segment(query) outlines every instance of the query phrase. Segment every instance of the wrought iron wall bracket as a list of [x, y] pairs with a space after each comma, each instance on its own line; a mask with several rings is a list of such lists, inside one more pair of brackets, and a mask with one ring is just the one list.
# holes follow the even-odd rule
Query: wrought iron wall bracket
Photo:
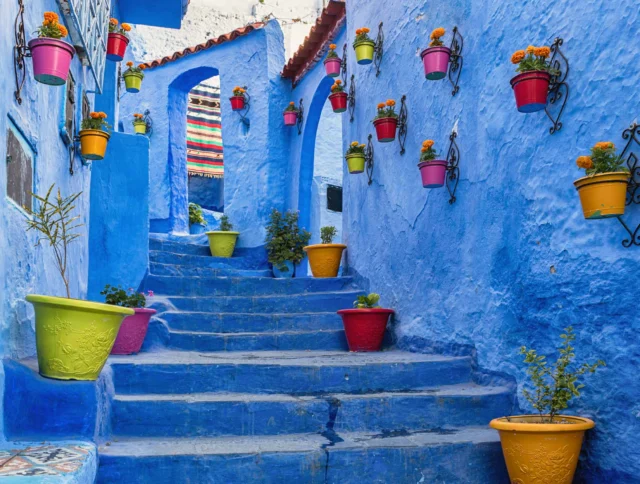
[[348, 109], [350, 116], [350, 122], [354, 122], [354, 117], [356, 101], [356, 95], [355, 76], [353, 73], [351, 76], [350, 83], [347, 83], [347, 44], [345, 44], [343, 50], [343, 56], [341, 62], [341, 76], [345, 90], [346, 90], [348, 86]]
[[380, 68], [384, 52], [384, 41], [383, 22], [380, 22], [377, 36], [375, 41], [374, 54], [374, 64], [376, 68], [376, 77], [380, 76]]
[[32, 57], [29, 48], [26, 42], [26, 37], [24, 27], [24, 7], [23, 0], [18, 0], [19, 9], [14, 22], [14, 38], [13, 61], [15, 84], [16, 89], [14, 92], [14, 96], [18, 104], [22, 104], [21, 92], [25, 84], [27, 71], [25, 58]]
[[304, 111], [303, 100], [301, 97], [299, 104], [299, 108], [297, 118], [297, 122], [298, 134], [301, 135], [302, 133], [304, 117]]
[[[73, 138], [72, 148], [73, 152], [77, 153], [81, 161], [82, 166], [90, 166], [91, 160], [86, 159], [82, 156], [81, 152], [80, 137], [77, 133]], [[73, 157], [71, 161], [70, 171], [73, 176]]]
[[366, 172], [368, 179], [368, 185], [372, 184], [374, 164], [374, 149], [373, 145], [372, 140], [373, 135], [369, 133], [367, 146], [365, 150], [365, 156]]
[[[632, 151], [634, 142], [640, 149], [640, 124], [634, 122], [629, 128], [624, 130], [622, 134], [622, 138], [627, 141], [625, 147], [621, 153], [621, 158], [625, 159], [630, 175], [630, 179], [627, 188], [626, 207], [635, 204], [640, 204], [640, 170], [639, 155]], [[617, 219], [626, 231], [629, 237], [623, 240], [622, 244], [625, 248], [629, 248], [633, 246], [640, 246], [640, 223], [633, 231], [629, 226], [619, 215]]]
[[245, 91], [246, 99], [245, 97], [244, 109], [235, 111], [240, 117], [241, 121], [245, 126], [249, 127], [250, 123], [247, 117], [249, 110], [250, 112], [251, 105], [250, 100], [250, 96], [247, 91], [247, 86], [242, 86]]
[[456, 196], [455, 196], [459, 182], [460, 172], [459, 166], [460, 156], [460, 152], [456, 141], [457, 135], [455, 130], [449, 135], [450, 143], [446, 158], [447, 164], [446, 186], [450, 195], [449, 204], [452, 204], [456, 202]]
[[342, 79], [344, 85], [346, 86], [347, 82], [347, 44], [345, 43], [343, 47], [343, 55], [341, 61], [341, 70], [340, 75]]
[[408, 113], [406, 105], [406, 95], [403, 95], [401, 99], [401, 105], [400, 110], [398, 116], [398, 141], [400, 145], [401, 149], [400, 154], [403, 155], [405, 154], [405, 145], [407, 136], [408, 126]]
[[[569, 94], [569, 86], [566, 81], [569, 71], [569, 64], [568, 60], [560, 48], [563, 44], [563, 38], [556, 38], [551, 46], [551, 58], [549, 62], [551, 68], [558, 72], [551, 77], [549, 88], [548, 101], [545, 112], [553, 124], [549, 131], [551, 135], [562, 129], [563, 124], [560, 120], [565, 109]], [[550, 106], [560, 105], [557, 115], [553, 116], [550, 111]]]
[[144, 111], [144, 118], [143, 118], [146, 124], [146, 136], [150, 138], [153, 133], [153, 121], [151, 116], [150, 115], [150, 110], [148, 109]]
[[459, 82], [464, 60], [462, 54], [464, 43], [463, 38], [459, 32], [457, 26], [454, 26], [453, 31], [453, 37], [450, 46], [450, 60], [448, 72], [448, 78], [453, 88], [452, 92], [452, 96], [455, 96], [459, 91]]

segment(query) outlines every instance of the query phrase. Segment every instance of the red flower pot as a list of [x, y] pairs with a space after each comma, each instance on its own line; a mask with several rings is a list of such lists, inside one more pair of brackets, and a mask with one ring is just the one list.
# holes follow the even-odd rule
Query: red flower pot
[[335, 78], [339, 76], [341, 69], [341, 59], [336, 57], [332, 57], [334, 58], [329, 58], [325, 59], [324, 63], [325, 69], [327, 76]]
[[117, 62], [122, 61], [125, 55], [126, 49], [129, 43], [129, 39], [125, 35], [117, 33], [108, 33], [107, 55], [107, 59], [111, 61]]
[[338, 92], [330, 95], [329, 97], [334, 113], [341, 113], [347, 111], [348, 95], [344, 92]]
[[133, 354], [139, 352], [146, 336], [150, 319], [152, 315], [156, 313], [156, 310], [144, 308], [135, 308], [135, 314], [124, 319], [120, 328], [113, 347], [110, 353], [120, 355]]
[[284, 117], [284, 122], [285, 126], [295, 126], [297, 123], [297, 118], [298, 114], [297, 111], [286, 111], [283, 113]]
[[514, 91], [518, 111], [525, 113], [529, 113], [544, 110], [547, 104], [550, 79], [550, 74], [544, 71], [530, 71], [518, 75], [511, 79], [511, 84]]
[[379, 351], [381, 347], [389, 316], [395, 312], [393, 310], [381, 308], [375, 308], [371, 309], [349, 309], [341, 310], [337, 312], [342, 317], [349, 349], [351, 352], [360, 352]]
[[234, 96], [230, 98], [231, 106], [233, 111], [236, 111], [244, 109], [245, 105], [245, 97], [243, 96]]
[[397, 118], [389, 117], [387, 118], [380, 118], [373, 121], [376, 131], [377, 137], [379, 142], [391, 142], [395, 140], [396, 133], [398, 121]]

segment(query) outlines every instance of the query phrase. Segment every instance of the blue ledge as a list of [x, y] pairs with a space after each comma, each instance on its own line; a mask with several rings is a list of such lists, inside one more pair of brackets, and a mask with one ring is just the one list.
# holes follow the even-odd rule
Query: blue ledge
[[121, 21], [134, 24], [179, 29], [183, 18], [186, 13], [188, 1], [185, 6], [185, 0], [120, 0], [119, 2]]

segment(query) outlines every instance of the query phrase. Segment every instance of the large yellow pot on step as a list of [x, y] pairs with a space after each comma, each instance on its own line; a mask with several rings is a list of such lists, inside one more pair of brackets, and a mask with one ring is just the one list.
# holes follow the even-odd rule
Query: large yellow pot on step
[[26, 300], [34, 305], [36, 324], [36, 341], [39, 371], [42, 376], [62, 380], [96, 380], [100, 373], [110, 353], [124, 317], [135, 314], [134, 309], [81, 300], [39, 295], [27, 295]]
[[239, 232], [225, 231], [210, 231], [205, 233], [208, 237], [210, 249], [212, 256], [230, 258], [233, 254]]
[[626, 172], [609, 172], [589, 176], [581, 178], [575, 181], [574, 185], [578, 191], [583, 210], [585, 219], [598, 219], [618, 216], [624, 214], [626, 201], [627, 188], [630, 175]]
[[102, 160], [105, 155], [108, 141], [110, 137], [109, 133], [102, 130], [87, 129], [79, 131], [79, 134], [81, 146], [81, 154], [83, 158], [90, 160]]
[[523, 415], [493, 419], [489, 426], [499, 431], [503, 452], [511, 483], [518, 484], [536, 484], [540, 483], [571, 484], [577, 465], [585, 432], [596, 425], [591, 419], [571, 416], [555, 416], [553, 420], [560, 423], [541, 423], [540, 415]]
[[314, 277], [319, 278], [326, 278], [337, 277], [343, 252], [348, 246], [341, 244], [318, 244], [304, 247], [303, 249], [307, 254], [311, 268]]

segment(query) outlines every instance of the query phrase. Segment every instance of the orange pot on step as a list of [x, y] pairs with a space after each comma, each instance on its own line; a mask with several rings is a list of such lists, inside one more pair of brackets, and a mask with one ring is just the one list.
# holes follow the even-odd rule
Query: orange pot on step
[[314, 277], [319, 278], [328, 278], [337, 277], [343, 252], [348, 246], [341, 244], [318, 244], [304, 247], [303, 249], [307, 254], [311, 268]]

